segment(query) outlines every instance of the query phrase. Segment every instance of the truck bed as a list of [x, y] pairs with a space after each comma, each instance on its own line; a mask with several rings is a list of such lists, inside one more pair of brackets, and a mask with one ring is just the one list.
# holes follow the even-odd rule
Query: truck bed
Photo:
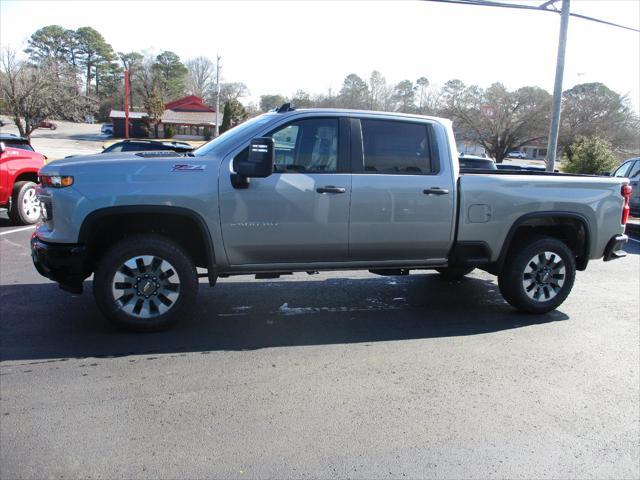
[[618, 178], [545, 172], [477, 171], [461, 173], [458, 180], [459, 202], [459, 218], [457, 242], [484, 243], [489, 252], [490, 261], [496, 261], [511, 229], [524, 219], [534, 216], [571, 216], [581, 219], [587, 226], [589, 237], [589, 258], [594, 259], [602, 257], [611, 236], [603, 232], [623, 232], [624, 228], [621, 224], [622, 203], [621, 186], [626, 183], [626, 179]]

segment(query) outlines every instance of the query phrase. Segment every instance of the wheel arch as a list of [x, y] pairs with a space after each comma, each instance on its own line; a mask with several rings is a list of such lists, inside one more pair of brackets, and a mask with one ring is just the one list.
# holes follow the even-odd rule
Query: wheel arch
[[[210, 231], [204, 219], [195, 211], [181, 207], [158, 205], [136, 205], [134, 206], [118, 206], [102, 208], [91, 212], [84, 220], [79, 231], [78, 242], [85, 245], [87, 252], [87, 258], [90, 263], [95, 261], [112, 243], [131, 234], [148, 233], [155, 233], [166, 236], [180, 245], [188, 252], [196, 265], [207, 268], [209, 284], [213, 286], [217, 279], [217, 273], [215, 253]], [[87, 267], [93, 271], [94, 264]]]
[[36, 171], [24, 171], [20, 173], [15, 177], [14, 183], [25, 181], [29, 181], [34, 183], [38, 183], [38, 172]]
[[586, 269], [589, 259], [592, 235], [589, 221], [583, 214], [572, 212], [542, 211], [544, 212], [534, 212], [523, 215], [514, 222], [507, 234], [496, 263], [496, 271], [502, 270], [505, 260], [511, 247], [521, 238], [532, 232], [537, 234], [541, 233], [561, 240], [573, 251], [576, 257], [576, 268], [581, 271]]

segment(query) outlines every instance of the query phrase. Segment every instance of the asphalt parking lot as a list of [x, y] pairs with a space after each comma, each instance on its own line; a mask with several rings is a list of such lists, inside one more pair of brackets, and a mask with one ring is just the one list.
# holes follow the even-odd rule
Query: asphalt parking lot
[[627, 258], [609, 263], [592, 262], [586, 272], [579, 273], [572, 294], [558, 311], [542, 316], [519, 315], [502, 300], [493, 277], [478, 271], [462, 282], [448, 283], [431, 273], [385, 278], [355, 271], [258, 281], [244, 277], [222, 279], [213, 290], [202, 284], [196, 312], [170, 332], [142, 335], [117, 332], [96, 312], [89, 281], [82, 296], [69, 295], [35, 273], [28, 250], [29, 228], [17, 231], [2, 217], [0, 221], [0, 307], [2, 330], [0, 338], [0, 477], [5, 478], [471, 478], [638, 478], [640, 473], [640, 346], [639, 317], [640, 239], [630, 243]]
[[[47, 156], [49, 160], [59, 159], [69, 155], [87, 155], [102, 152], [102, 146], [112, 138], [100, 133], [101, 124], [94, 124], [76, 123], [56, 120], [57, 130], [37, 129], [31, 134], [31, 143], [35, 150]], [[0, 133], [19, 135], [19, 131], [10, 118], [2, 117], [7, 124], [0, 128]]]

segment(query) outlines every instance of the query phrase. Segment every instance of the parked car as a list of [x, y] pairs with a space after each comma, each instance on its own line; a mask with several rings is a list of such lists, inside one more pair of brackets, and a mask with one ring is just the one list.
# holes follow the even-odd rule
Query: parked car
[[131, 152], [152, 151], [172, 151], [180, 153], [187, 153], [194, 150], [193, 146], [185, 142], [168, 141], [138, 140], [124, 140], [113, 144], [103, 149], [103, 153]]
[[507, 157], [510, 158], [525, 159], [526, 157], [526, 153], [521, 151], [512, 151], [507, 154]]
[[640, 157], [635, 157], [625, 161], [616, 169], [611, 174], [611, 176], [621, 178], [628, 178], [633, 189], [631, 195], [629, 204], [631, 217], [632, 216], [640, 219]]
[[53, 122], [43, 120], [38, 123], [37, 128], [47, 129], [56, 130], [57, 128], [57, 124]]
[[35, 152], [28, 139], [12, 135], [0, 134], [0, 208], [7, 208], [10, 220], [16, 224], [33, 224], [40, 220], [41, 210], [39, 202], [36, 196], [36, 186], [39, 170], [44, 166], [46, 157], [39, 153]]
[[113, 134], [113, 124], [103, 124], [101, 127], [101, 133], [107, 135], [112, 136]]
[[[49, 213], [31, 239], [32, 258], [38, 271], [71, 292], [81, 293], [84, 280], [93, 274], [93, 293], [100, 311], [115, 324], [134, 330], [158, 330], [186, 317], [197, 296], [199, 276], [205, 275], [212, 287], [220, 276], [254, 274], [261, 278], [274, 278], [286, 273], [325, 270], [364, 269], [379, 275], [406, 275], [412, 270], [437, 270], [446, 278], [461, 278], [477, 267], [497, 276], [500, 291], [509, 304], [525, 312], [540, 314], [557, 308], [570, 294], [577, 270], [584, 270], [591, 259], [612, 260], [624, 256], [626, 212], [630, 193], [627, 179], [554, 174], [470, 171], [458, 176], [455, 161], [458, 157], [450, 120], [393, 113], [324, 109], [281, 109], [254, 118], [228, 131], [186, 157], [156, 156], [151, 152], [112, 154], [107, 162], [90, 157], [55, 161], [42, 168], [40, 198]], [[196, 266], [207, 270], [206, 274], [197, 273]]]
[[464, 155], [459, 157], [459, 164], [461, 172], [468, 170], [498, 170], [494, 161], [488, 158], [468, 155]]

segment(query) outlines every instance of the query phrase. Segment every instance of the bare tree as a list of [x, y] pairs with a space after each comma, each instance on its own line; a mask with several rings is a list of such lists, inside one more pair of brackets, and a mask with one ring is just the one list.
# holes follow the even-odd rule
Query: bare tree
[[132, 87], [142, 99], [142, 104], [146, 103], [156, 85], [156, 81], [153, 66], [155, 61], [155, 57], [149, 53], [145, 53], [144, 58], [140, 61], [137, 75], [138, 79], [137, 85], [132, 83]]
[[419, 77], [416, 82], [418, 94], [418, 112], [423, 113], [428, 94], [427, 90], [430, 84], [429, 80], [425, 77]]
[[514, 91], [509, 91], [501, 83], [495, 83], [485, 90], [475, 86], [466, 87], [460, 80], [448, 81], [443, 90], [443, 114], [452, 118], [459, 138], [474, 141], [482, 145], [497, 162], [501, 163], [508, 153], [532, 142], [547, 137], [551, 97], [549, 93], [539, 87], [523, 87]]
[[0, 91], [4, 105], [9, 111], [21, 135], [28, 136], [36, 129], [40, 120], [50, 117], [57, 117], [73, 120], [81, 120], [84, 114], [94, 111], [97, 103], [77, 93], [75, 73], [72, 69], [67, 67], [64, 75], [65, 67], [52, 60], [35, 65], [19, 59], [14, 51], [7, 49], [2, 52], [0, 59]]
[[[133, 51], [128, 53], [118, 52], [118, 56], [119, 56], [124, 70], [128, 70], [129, 74], [129, 81], [132, 86], [138, 84], [143, 66], [144, 56], [138, 52]], [[135, 108], [136, 104], [134, 99], [135, 93], [139, 91], [139, 88], [134, 87], [130, 93], [130, 105]]]
[[191, 59], [186, 62], [186, 66], [188, 70], [187, 85], [187, 89], [191, 94], [203, 97], [208, 93], [215, 81], [215, 65], [210, 59], [201, 56]]
[[590, 137], [597, 136], [609, 142], [616, 153], [623, 157], [638, 154], [640, 150], [640, 120], [634, 111], [627, 97], [619, 94], [601, 83], [588, 83], [576, 85], [563, 93], [563, 107], [560, 127], [559, 150], [568, 153], [569, 146], [580, 136]]
[[229, 82], [227, 83], [221, 83], [220, 88], [220, 104], [234, 101], [247, 96], [250, 94], [246, 84], [239, 82]]

